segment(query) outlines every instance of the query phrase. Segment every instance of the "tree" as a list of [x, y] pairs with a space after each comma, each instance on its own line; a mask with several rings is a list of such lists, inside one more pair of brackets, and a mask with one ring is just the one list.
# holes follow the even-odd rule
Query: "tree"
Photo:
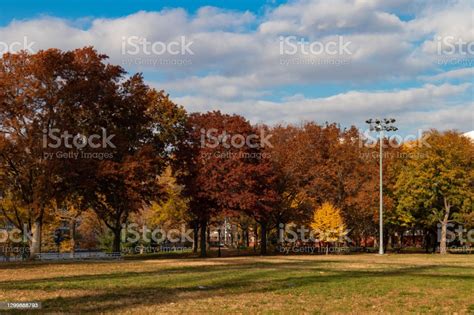
[[99, 216], [114, 234], [113, 251], [120, 252], [120, 235], [122, 226], [126, 223], [130, 214], [138, 211], [145, 206], [150, 206], [152, 201], [156, 201], [165, 196], [159, 177], [168, 165], [178, 142], [185, 117], [184, 110], [170, 101], [168, 96], [145, 85], [141, 76], [135, 76], [121, 84], [117, 91], [118, 98], [115, 102], [115, 106], [103, 113], [108, 130], [115, 135], [114, 141], [115, 147], [110, 151], [112, 158], [105, 160], [100, 160], [97, 165], [97, 171], [94, 175], [95, 182], [87, 189], [89, 198], [92, 202], [92, 206], [97, 212]]
[[91, 249], [95, 250], [99, 248], [101, 240], [102, 242], [106, 236], [110, 231], [100, 218], [97, 216], [96, 212], [91, 209], [87, 209], [87, 210], [81, 213], [79, 220], [79, 224], [76, 230], [77, 232], [77, 237], [80, 243], [81, 249]]
[[172, 175], [172, 171], [170, 167], [167, 167], [162, 175], [160, 175], [158, 179], [158, 183], [161, 187], [163, 194], [162, 198], [155, 201], [151, 201], [150, 205], [144, 207], [139, 212], [130, 214], [129, 223], [133, 223], [146, 228], [152, 231], [158, 228], [165, 230], [170, 229], [176, 229], [192, 222], [193, 218], [188, 206], [189, 200], [182, 195], [183, 187], [177, 183], [176, 178]]
[[167, 167], [163, 174], [159, 177], [158, 182], [163, 188], [164, 196], [161, 200], [153, 201], [151, 202], [151, 206], [147, 208], [147, 211], [145, 215], [145, 222], [147, 222], [154, 226], [166, 225], [176, 227], [180, 224], [190, 222], [192, 219], [188, 210], [188, 199], [183, 197], [182, 194], [184, 187], [178, 184], [176, 178], [172, 175], [172, 171], [170, 167]]
[[175, 171], [180, 183], [185, 186], [184, 195], [190, 198], [190, 210], [199, 223], [201, 256], [206, 256], [206, 231], [211, 219], [224, 212], [229, 213], [241, 211], [247, 211], [254, 206], [254, 215], [262, 218], [261, 214], [267, 210], [266, 196], [258, 193], [263, 193], [264, 185], [258, 182], [265, 179], [259, 175], [263, 168], [259, 165], [260, 139], [255, 134], [254, 128], [241, 116], [224, 114], [218, 112], [196, 113], [191, 114], [187, 123], [187, 142], [180, 143], [175, 160]]
[[[239, 199], [239, 204], [238, 209], [250, 216], [260, 225], [261, 233], [260, 253], [264, 256], [267, 252], [267, 238], [271, 223], [275, 216], [278, 204], [281, 204], [277, 189], [277, 178], [274, 171], [272, 163], [267, 155], [259, 155], [259, 158], [245, 162], [251, 163], [244, 171], [240, 173], [241, 178], [235, 180], [241, 184], [241, 193]], [[259, 148], [260, 152], [265, 152], [264, 148]]]
[[441, 133], [435, 130], [431, 130], [425, 136], [427, 144], [412, 148], [412, 153], [401, 170], [395, 187], [398, 203], [397, 212], [406, 213], [415, 220], [427, 220], [441, 223], [440, 254], [447, 254], [447, 229], [448, 223], [454, 220], [460, 221], [465, 215], [473, 212], [474, 184], [474, 170], [473, 166], [474, 146], [470, 140], [453, 131]]
[[326, 242], [326, 254], [328, 254], [330, 242], [337, 242], [346, 234], [345, 230], [346, 230], [345, 224], [340, 210], [332, 205], [331, 203], [325, 202], [320, 207], [315, 210], [313, 220], [311, 226], [320, 241]]
[[[82, 196], [115, 233], [114, 250], [120, 250], [120, 229], [130, 213], [136, 211], [160, 193], [155, 179], [164, 169], [180, 136], [186, 114], [182, 108], [175, 105], [163, 91], [157, 91], [144, 84], [141, 74], [126, 78], [123, 68], [106, 63], [107, 56], [99, 54], [91, 47], [65, 52], [53, 49], [32, 54], [24, 52], [17, 54], [5, 54], [0, 62], [0, 166], [7, 193], [16, 204], [15, 209], [26, 209], [24, 218], [34, 235], [31, 247], [32, 254], [39, 253], [41, 229], [45, 215], [55, 200], [63, 200], [71, 196]], [[84, 143], [84, 137], [101, 135], [108, 140], [107, 134], [113, 138], [112, 144]], [[47, 142], [55, 130], [63, 132], [58, 146], [52, 147]], [[74, 145], [67, 144], [75, 135], [79, 141]]]
[[[2, 177], [2, 188], [11, 201], [13, 214], [17, 223], [26, 224], [31, 232], [30, 251], [32, 257], [41, 251], [41, 233], [43, 221], [53, 202], [63, 190], [69, 174], [63, 172], [70, 169], [64, 167], [65, 160], [48, 159], [45, 155], [47, 150], [44, 141], [44, 135], [49, 133], [53, 128], [60, 128], [64, 130], [74, 121], [79, 101], [87, 102], [92, 91], [80, 83], [88, 80], [94, 84], [94, 90], [103, 88], [95, 72], [91, 72], [83, 56], [84, 51], [63, 53], [58, 50], [51, 49], [33, 54], [23, 52], [16, 54], [4, 54], [0, 61], [0, 165]], [[117, 72], [116, 68], [108, 67], [109, 72]]]
[[[337, 124], [318, 125], [312, 121], [298, 126], [278, 126], [272, 129], [274, 147], [271, 150], [271, 158], [276, 170], [278, 187], [281, 202], [278, 206], [278, 222], [283, 224], [295, 221], [301, 224], [310, 220], [315, 205], [328, 201], [340, 208], [344, 219], [351, 228], [351, 235], [359, 238], [375, 232], [375, 214], [377, 210], [377, 201], [372, 197], [378, 193], [378, 159], [374, 159], [372, 153], [376, 150], [366, 146], [366, 142], [356, 128], [341, 129]], [[389, 197], [384, 202], [388, 208], [391, 202]], [[387, 167], [388, 163], [383, 166]]]
[[268, 153], [272, 166], [275, 178], [275, 189], [279, 197], [279, 201], [273, 212], [274, 220], [278, 228], [285, 224], [292, 223], [305, 223], [311, 218], [313, 206], [313, 201], [302, 187], [301, 179], [302, 174], [299, 173], [299, 166], [305, 165], [305, 167], [311, 163], [297, 164], [297, 161], [307, 158], [304, 154], [312, 154], [309, 152], [300, 151], [298, 139], [301, 135], [301, 129], [294, 126], [276, 126], [270, 129], [272, 146], [266, 149]]

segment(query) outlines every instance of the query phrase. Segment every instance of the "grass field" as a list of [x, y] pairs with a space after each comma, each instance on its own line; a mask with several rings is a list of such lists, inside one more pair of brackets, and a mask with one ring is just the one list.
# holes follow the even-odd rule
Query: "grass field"
[[447, 313], [474, 314], [474, 257], [466, 255], [451, 255], [444, 257], [437, 255], [392, 255], [380, 256], [367, 254], [342, 256], [288, 256], [197, 259], [166, 259], [108, 262], [4, 264], [0, 264], [0, 301], [39, 301], [43, 303], [43, 312], [94, 312], [138, 314], [177, 313], [193, 314], [202, 313], [355, 313]]

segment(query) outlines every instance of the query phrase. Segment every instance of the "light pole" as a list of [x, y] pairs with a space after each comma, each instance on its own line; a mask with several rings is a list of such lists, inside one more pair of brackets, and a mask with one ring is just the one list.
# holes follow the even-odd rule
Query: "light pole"
[[399, 129], [392, 124], [396, 121], [393, 117], [389, 119], [385, 118], [383, 119], [369, 119], [365, 122], [370, 125], [370, 131], [374, 131], [379, 132], [379, 142], [380, 140], [379, 149], [380, 160], [379, 165], [380, 169], [379, 170], [379, 186], [380, 191], [379, 202], [380, 202], [379, 207], [379, 254], [382, 255], [384, 254], [383, 241], [383, 143], [384, 131], [395, 131]]

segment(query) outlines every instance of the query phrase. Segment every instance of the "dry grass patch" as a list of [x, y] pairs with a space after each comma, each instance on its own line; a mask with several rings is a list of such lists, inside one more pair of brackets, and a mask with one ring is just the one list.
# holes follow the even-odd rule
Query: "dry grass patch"
[[0, 301], [41, 301], [46, 312], [135, 313], [146, 314], [167, 313], [171, 314], [222, 313], [374, 313], [382, 312], [395, 313], [418, 313], [429, 312], [466, 314], [474, 311], [472, 292], [474, 285], [474, 260], [472, 256], [452, 255], [444, 257], [437, 255], [358, 255], [330, 256], [296, 256], [242, 257], [203, 259], [170, 259], [105, 262], [53, 263], [46, 264], [36, 263], [0, 265]]

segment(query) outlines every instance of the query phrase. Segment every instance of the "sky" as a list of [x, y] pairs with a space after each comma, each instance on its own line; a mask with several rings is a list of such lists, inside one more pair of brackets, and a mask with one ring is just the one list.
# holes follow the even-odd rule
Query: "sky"
[[474, 130], [474, 2], [469, 0], [295, 0], [291, 1], [269, 0], [219, 0], [211, 1], [179, 0], [91, 1], [35, 0], [17, 1], [3, 0], [0, 15], [0, 52], [28, 49], [32, 52], [55, 47], [65, 51], [90, 45], [110, 57], [109, 62], [122, 65], [130, 74], [141, 72], [148, 84], [169, 93], [174, 102], [184, 106], [189, 112], [215, 110], [243, 115], [253, 123], [282, 124], [314, 120], [319, 123], [336, 122], [345, 127], [355, 125], [364, 130], [366, 119], [374, 117], [393, 117], [401, 135], [414, 135], [429, 128], [454, 129], [464, 132]]

